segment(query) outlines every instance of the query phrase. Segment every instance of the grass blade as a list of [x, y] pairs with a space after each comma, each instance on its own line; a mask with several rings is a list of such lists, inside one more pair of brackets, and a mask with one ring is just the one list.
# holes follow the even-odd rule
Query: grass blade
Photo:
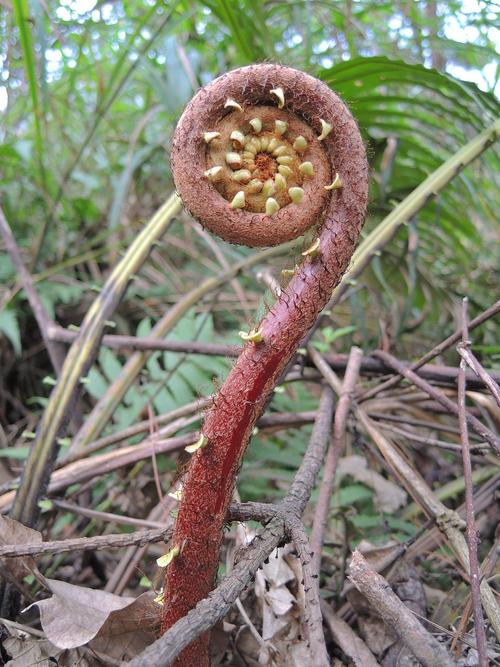
[[30, 26], [30, 21], [27, 0], [13, 0], [14, 18], [19, 31], [20, 41], [22, 49], [24, 66], [28, 82], [29, 91], [32, 103], [33, 109], [35, 132], [35, 145], [40, 177], [40, 183], [43, 189], [46, 190], [46, 179], [44, 163], [44, 144], [42, 128], [43, 110], [39, 101], [35, 54]]
[[106, 322], [112, 315], [124, 294], [131, 276], [140, 268], [146, 259], [154, 242], [165, 232], [174, 216], [179, 212], [181, 205], [177, 195], [173, 194], [157, 212], [139, 235], [135, 239], [122, 259], [112, 272], [102, 290], [88, 311], [80, 329], [79, 335], [68, 352], [60, 377], [51, 395], [40, 425], [13, 505], [11, 517], [27, 525], [33, 525], [37, 514], [37, 502], [46, 489], [58, 449], [58, 439], [62, 436], [81, 386], [81, 380], [85, 377], [96, 356]]

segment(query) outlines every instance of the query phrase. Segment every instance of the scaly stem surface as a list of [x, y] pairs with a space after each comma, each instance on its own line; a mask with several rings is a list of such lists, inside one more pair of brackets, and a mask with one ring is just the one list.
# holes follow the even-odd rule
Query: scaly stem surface
[[[339, 173], [344, 187], [330, 190], [326, 206], [322, 212], [322, 225], [316, 241], [276, 303], [255, 329], [263, 337], [247, 343], [207, 415], [202, 430], [205, 445], [194, 454], [184, 488], [172, 544], [179, 552], [167, 567], [164, 600], [163, 631], [172, 626], [212, 590], [217, 572], [223, 527], [237, 472], [256, 421], [261, 414], [281, 374], [311, 327], [346, 269], [353, 252], [365, 214], [367, 194], [367, 166], [364, 148], [357, 126], [344, 104], [323, 84], [299, 72], [273, 65], [261, 65], [234, 71], [226, 77], [236, 76], [235, 92], [241, 91], [243, 96], [242, 80], [246, 82], [252, 104], [265, 103], [265, 91], [280, 86], [291, 111], [316, 129], [319, 136], [325, 121], [318, 122], [318, 116], [325, 117], [334, 129], [323, 147], [333, 173]], [[176, 664], [199, 666], [208, 665], [208, 633], [183, 650]], [[210, 93], [201, 92], [204, 100], [210, 99]]]

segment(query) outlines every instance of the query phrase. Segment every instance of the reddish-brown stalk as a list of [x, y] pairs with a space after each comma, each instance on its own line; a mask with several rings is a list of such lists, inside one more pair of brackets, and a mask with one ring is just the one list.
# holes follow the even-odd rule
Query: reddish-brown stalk
[[[224, 522], [239, 466], [254, 426], [287, 363], [315, 321], [347, 267], [357, 241], [366, 210], [368, 171], [364, 147], [357, 125], [343, 102], [323, 83], [299, 71], [268, 63], [238, 69], [215, 80], [196, 95], [181, 117], [174, 139], [172, 159], [175, 183], [186, 207], [204, 226], [230, 242], [253, 246], [275, 245], [299, 236], [312, 225], [318, 225], [317, 237], [274, 306], [255, 329], [204, 420], [199, 450], [194, 454], [184, 487], [172, 543], [177, 553], [166, 570], [162, 632], [171, 627], [214, 588]], [[201, 667], [208, 664], [208, 633], [189, 646], [177, 660], [176, 665]]]

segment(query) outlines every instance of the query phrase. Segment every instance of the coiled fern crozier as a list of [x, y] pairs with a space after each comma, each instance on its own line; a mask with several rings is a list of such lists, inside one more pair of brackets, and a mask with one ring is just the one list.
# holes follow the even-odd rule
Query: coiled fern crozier
[[[173, 539], [172, 559], [166, 570], [162, 631], [166, 631], [214, 588], [223, 528], [239, 467], [254, 426], [280, 376], [326, 303], [349, 263], [363, 223], [367, 201], [368, 170], [364, 146], [357, 126], [345, 104], [322, 82], [300, 71], [273, 64], [259, 64], [230, 71], [200, 90], [186, 108], [178, 124], [173, 141], [172, 163], [175, 184], [186, 208], [207, 229], [229, 242], [255, 247], [276, 245], [295, 238], [312, 228], [316, 238], [293, 271], [289, 283], [265, 317], [249, 333], [241, 335], [247, 342], [206, 416], [184, 486]], [[200, 667], [208, 664], [208, 632], [185, 649], [177, 660], [177, 665]]]

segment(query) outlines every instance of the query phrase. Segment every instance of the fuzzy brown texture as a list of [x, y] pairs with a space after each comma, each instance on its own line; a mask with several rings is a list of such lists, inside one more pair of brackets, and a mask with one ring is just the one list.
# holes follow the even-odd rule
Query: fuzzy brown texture
[[[233, 97], [242, 103], [273, 102], [268, 90], [280, 86], [284, 89], [286, 103], [319, 134], [319, 116], [335, 127], [324, 143], [332, 172], [339, 172], [344, 186], [328, 193], [323, 210], [317, 213], [321, 220], [319, 254], [305, 258], [273, 307], [256, 327], [262, 329], [264, 341], [258, 344], [247, 343], [206, 416], [202, 431], [209, 444], [194, 455], [184, 487], [172, 544], [181, 546], [181, 554], [172, 561], [166, 573], [163, 631], [172, 626], [212, 590], [217, 572], [224, 520], [234, 487], [236, 474], [256, 421], [261, 414], [282, 372], [315, 321], [347, 267], [355, 247], [365, 215], [367, 200], [368, 170], [364, 146], [357, 126], [345, 104], [323, 83], [303, 73], [276, 65], [265, 64], [239, 69], [222, 77], [198, 94], [197, 108], [203, 103], [205, 116], [214, 120], [227, 97]], [[186, 649], [177, 660], [177, 665], [202, 667], [208, 664], [208, 635], [204, 635]], [[192, 103], [182, 118], [183, 132], [177, 135], [174, 164], [176, 168], [181, 158], [179, 137], [204, 153], [198, 143], [198, 124], [194, 124]], [[264, 239], [266, 230], [261, 217], [236, 213], [236, 219], [255, 218]], [[274, 234], [279, 236], [279, 211], [273, 219]], [[190, 126], [197, 136], [190, 140], [187, 133]], [[293, 227], [288, 211], [289, 205], [284, 224]], [[208, 218], [222, 216], [222, 209], [216, 214], [211, 210]], [[196, 201], [198, 217], [203, 214], [203, 208]], [[183, 161], [181, 179], [188, 178]], [[259, 233], [253, 229], [251, 237], [255, 240]], [[209, 210], [214, 203], [209, 199]]]
[[[173, 139], [172, 156], [172, 169], [177, 190], [189, 212], [208, 229], [227, 241], [252, 247], [261, 247], [277, 245], [302, 235], [309, 227], [322, 221], [322, 213], [328, 200], [334, 201], [323, 187], [329, 184], [338, 168], [334, 147], [336, 139], [334, 135], [340, 131], [330, 104], [332, 92], [325, 84], [300, 71], [275, 65], [255, 65], [233, 71], [220, 77], [199, 91], [187, 107], [180, 119]], [[248, 121], [256, 116], [269, 123], [276, 118], [287, 120], [289, 127], [287, 136], [304, 136], [309, 143], [303, 159], [312, 162], [316, 171], [313, 178], [303, 178], [296, 173], [289, 185], [301, 185], [305, 191], [304, 200], [299, 204], [290, 203], [271, 216], [249, 210], [232, 209], [218, 186], [204, 177], [204, 171], [215, 164], [223, 165], [230, 131], [240, 127], [249, 128]], [[320, 143], [317, 138], [321, 132], [320, 117], [335, 126], [333, 132]], [[279, 86], [284, 90], [285, 108], [278, 111], [275, 98], [269, 91]], [[207, 145], [202, 136], [208, 131], [221, 131], [221, 138]], [[223, 106], [228, 99], [233, 99], [243, 106], [243, 113]], [[217, 145], [224, 146], [215, 159]], [[230, 170], [224, 165], [226, 178]], [[233, 186], [233, 195], [240, 188]], [[281, 204], [289, 203], [278, 198]]]

